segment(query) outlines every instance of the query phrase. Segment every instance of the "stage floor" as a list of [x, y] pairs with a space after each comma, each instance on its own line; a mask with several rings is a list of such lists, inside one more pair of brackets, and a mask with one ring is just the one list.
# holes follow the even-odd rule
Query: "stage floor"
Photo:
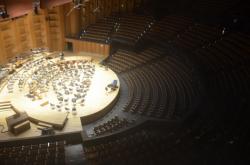
[[[99, 64], [100, 60], [99, 58], [95, 58], [88, 56], [70, 55], [72, 56], [65, 56], [64, 60], [60, 60], [59, 57], [47, 60], [40, 60], [44, 56], [39, 56], [33, 59], [35, 61], [41, 61], [41, 63], [46, 63], [45, 65], [50, 67], [52, 63], [54, 68], [58, 66], [53, 64], [63, 63], [61, 64], [69, 63], [73, 61], [77, 61], [76, 65], [72, 64], [73, 68], [68, 68], [53, 75], [51, 79], [45, 83], [46, 89], [44, 93], [44, 91], [39, 94], [40, 98], [35, 97], [35, 100], [29, 97], [32, 81], [30, 80], [37, 78], [34, 74], [38, 69], [43, 69], [34, 64], [34, 68], [25, 68], [25, 65], [18, 69], [18, 73], [8, 80], [13, 82], [11, 93], [7, 82], [2, 88], [0, 95], [0, 102], [9, 101], [14, 108], [15, 109], [20, 112], [27, 112], [28, 115], [32, 120], [49, 124], [62, 124], [67, 116], [68, 119], [64, 128], [60, 131], [56, 131], [61, 133], [68, 132], [81, 131], [82, 127], [80, 119], [90, 122], [94, 121], [101, 117], [111, 109], [112, 104], [115, 102], [119, 95], [120, 84], [119, 79], [113, 71]], [[32, 122], [32, 128], [29, 130], [17, 136], [12, 135], [12, 133], [0, 133], [0, 140], [4, 140], [12, 137], [14, 138], [35, 136], [39, 136], [41, 131], [37, 130], [37, 125]], [[0, 124], [5, 125], [5, 131], [7, 127], [5, 118], [15, 113], [11, 110], [0, 110]], [[113, 91], [106, 90], [107, 85], [113, 82], [113, 80], [117, 80], [117, 89]], [[20, 88], [20, 78], [25, 79], [26, 83]], [[91, 82], [87, 87], [82, 85], [87, 81]], [[37, 88], [41, 84], [35, 84]], [[88, 72], [86, 71], [84, 67], [88, 68]], [[84, 90], [83, 95], [81, 95], [82, 90]], [[81, 85], [83, 89], [79, 89]], [[81, 69], [77, 68], [78, 65]], [[38, 65], [42, 65], [39, 62]]]

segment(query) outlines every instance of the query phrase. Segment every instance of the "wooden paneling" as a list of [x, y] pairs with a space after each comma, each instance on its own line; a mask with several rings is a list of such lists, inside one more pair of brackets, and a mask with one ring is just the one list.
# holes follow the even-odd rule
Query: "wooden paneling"
[[86, 41], [80, 40], [70, 39], [66, 39], [66, 42], [68, 42], [72, 43], [73, 47], [73, 51], [74, 53], [83, 52], [91, 53], [104, 56], [109, 56], [110, 50], [110, 46], [109, 44], [105, 44], [93, 42]]
[[60, 51], [64, 50], [64, 21], [63, 8], [62, 6], [58, 6], [50, 9], [45, 10], [46, 24], [46, 25], [48, 36], [47, 35], [48, 41], [48, 47], [50, 51]]
[[27, 21], [26, 17], [21, 17], [17, 19], [13, 22], [13, 23], [15, 27], [15, 41], [19, 43], [19, 44], [16, 45], [17, 52], [23, 52], [28, 51], [31, 47], [31, 38], [30, 31], [27, 27], [29, 26], [28, 19]]
[[[79, 9], [77, 9], [73, 10], [72, 9], [73, 7], [73, 3], [69, 3], [62, 6], [63, 12], [62, 14], [64, 18], [65, 22], [65, 35], [69, 37], [76, 37], [79, 33], [81, 29], [83, 21], [86, 22], [84, 21], [86, 20], [82, 20], [81, 14], [81, 10]], [[68, 14], [71, 10], [73, 11], [68, 15]]]
[[68, 3], [72, 2], [72, 0], [45, 0], [47, 1], [41, 0], [41, 4], [40, 5], [42, 9], [51, 8], [53, 7], [62, 5]]
[[0, 53], [1, 59], [0, 63], [2, 64], [9, 61], [17, 52], [17, 45], [18, 45], [16, 41], [15, 34], [15, 28], [14, 24], [10, 19], [9, 21], [1, 22], [0, 27], [1, 32], [0, 37], [0, 41], [1, 49]]
[[0, 64], [3, 64], [7, 62], [12, 58], [16, 56], [19, 54], [29, 50], [33, 48], [42, 47], [47, 47], [47, 34], [46, 29], [45, 18], [44, 14], [41, 10], [38, 16], [31, 12], [27, 15], [25, 15], [21, 17], [0, 22], [0, 49], [1, 47], [0, 55]]
[[46, 28], [44, 11], [40, 11], [39, 15], [34, 15], [36, 14], [30, 13], [28, 14], [28, 18], [31, 37], [31, 47], [34, 48], [43, 47], [47, 47], [48, 40], [47, 37], [47, 33]]

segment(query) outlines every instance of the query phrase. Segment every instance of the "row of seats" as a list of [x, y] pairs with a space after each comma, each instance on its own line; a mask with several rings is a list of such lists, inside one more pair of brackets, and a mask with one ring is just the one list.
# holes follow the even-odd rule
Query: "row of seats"
[[2, 147], [0, 147], [0, 164], [6, 165], [13, 164], [30, 164], [28, 163], [37, 164], [64, 164], [65, 162], [65, 145], [66, 145], [65, 141], [56, 141], [54, 142], [42, 143], [38, 144], [18, 145]]
[[150, 61], [158, 58], [164, 54], [164, 50], [162, 48], [158, 47], [152, 47], [147, 49], [146, 49], [139, 53], [137, 53], [130, 51], [123, 50], [119, 50], [114, 54], [112, 55], [111, 59], [107, 61], [106, 65], [116, 72], [119, 73], [126, 71], [133, 68], [137, 67]]
[[196, 3], [192, 6], [192, 10], [195, 12], [206, 14], [212, 14], [214, 15], [222, 13], [232, 9], [235, 6], [233, 5], [237, 5], [237, 1], [233, 0], [218, 0], [198, 0], [200, 1], [196, 1]]
[[179, 33], [184, 31], [185, 30], [190, 26], [193, 24], [193, 20], [191, 18], [177, 15], [168, 15], [170, 16], [166, 16], [162, 19], [154, 24], [154, 25], [146, 37], [148, 39], [153, 40], [157, 42], [167, 42], [170, 40], [171, 40], [176, 37]]
[[[165, 43], [174, 45], [177, 48], [181, 48], [185, 51], [187, 51], [192, 55], [188, 58], [196, 62], [197, 66], [201, 71], [207, 73], [207, 79], [208, 89], [212, 91], [220, 91], [224, 96], [229, 95], [238, 96], [236, 95], [246, 93], [250, 90], [247, 85], [250, 79], [249, 76], [250, 75], [248, 66], [249, 60], [249, 48], [250, 38], [248, 34], [240, 32], [231, 31], [224, 27], [193, 23], [192, 19], [186, 18], [184, 20], [188, 20], [186, 25], [182, 20], [181, 22], [182, 16], [171, 16], [167, 16], [158, 23], [157, 22], [148, 36], [153, 42], [160, 43]], [[173, 19], [174, 21], [173, 26], [171, 23]], [[177, 26], [181, 24], [179, 29]], [[165, 29], [171, 29], [169, 30], [164, 30]], [[177, 28], [172, 28], [174, 26]]]
[[[105, 138], [100, 141], [96, 140], [91, 141], [91, 143], [85, 142], [83, 143], [84, 148], [84, 152], [89, 163], [92, 164], [148, 164], [149, 159], [144, 158], [157, 156], [157, 154], [162, 154], [161, 152], [165, 150], [164, 146], [160, 143], [165, 140], [165, 135], [160, 134], [158, 130], [149, 131], [146, 129], [139, 129], [130, 133], [122, 134], [121, 136], [115, 137], [111, 139], [105, 139]], [[157, 148], [161, 145], [161, 149]], [[152, 161], [153, 164], [153, 160]]]
[[114, 32], [112, 35], [112, 40], [124, 43], [128, 43], [131, 45], [135, 45], [150, 29], [154, 22], [153, 18], [151, 16], [137, 15], [131, 14], [133, 15], [127, 15], [123, 17], [121, 17], [115, 29], [114, 28]]
[[225, 96], [243, 96], [250, 91], [248, 85], [250, 81], [250, 68], [248, 64], [250, 60], [249, 56], [250, 48], [249, 50], [250, 42], [250, 37], [249, 35], [237, 32], [230, 32], [218, 40], [208, 45], [202, 47], [194, 51], [194, 58], [200, 63], [202, 71], [207, 74], [209, 87], [212, 91], [216, 91]]
[[100, 136], [98, 135], [103, 135], [107, 133], [111, 133], [123, 128], [127, 127], [132, 122], [130, 122], [125, 118], [119, 118], [118, 116], [114, 116], [116, 117], [112, 118], [106, 122], [97, 126], [95, 126], [93, 130], [94, 130], [95, 135]]
[[124, 106], [123, 111], [128, 112], [144, 115], [151, 117], [166, 119], [177, 119], [183, 117], [186, 112], [194, 107], [194, 103], [197, 101], [196, 98], [199, 94], [199, 91], [196, 83], [194, 79], [192, 68], [189, 68], [190, 66], [185, 65], [176, 58], [169, 56], [163, 59], [159, 62], [153, 63], [147, 66], [140, 68], [134, 70], [124, 74], [122, 76], [128, 86], [129, 92], [128, 101], [126, 105]]
[[100, 19], [94, 24], [90, 25], [82, 30], [80, 34], [80, 39], [90, 40], [95, 41], [107, 43], [109, 43], [111, 40], [129, 44], [131, 45], [135, 45], [150, 29], [154, 22], [152, 17], [150, 16], [146, 16], [135, 14], [131, 14], [123, 16], [113, 15], [109, 17], [105, 17]]
[[172, 42], [176, 45], [187, 50], [192, 50], [196, 48], [204, 45], [214, 40], [219, 38], [222, 34], [222, 31], [220, 27], [212, 27], [208, 25], [200, 24], [193, 24], [195, 25], [191, 26], [188, 28], [183, 32], [177, 35], [177, 36]]
[[91, 25], [90, 24], [87, 28], [83, 29], [81, 33], [80, 34], [80, 39], [84, 39], [92, 41], [96, 41], [108, 43], [109, 41], [110, 35], [114, 28], [117, 23], [116, 23], [118, 18], [114, 17], [115, 16], [111, 16], [109, 17], [105, 17], [98, 20], [95, 24]]
[[180, 48], [182, 48], [186, 50], [192, 50], [199, 47], [209, 43], [212, 41], [216, 40], [221, 37], [224, 33], [225, 28], [218, 26], [214, 26], [197, 23], [195, 23], [193, 19], [189, 17], [180, 16], [176, 15], [170, 15], [165, 17], [154, 25], [151, 30], [145, 38], [153, 41], [161, 45], [165, 43], [171, 43]]

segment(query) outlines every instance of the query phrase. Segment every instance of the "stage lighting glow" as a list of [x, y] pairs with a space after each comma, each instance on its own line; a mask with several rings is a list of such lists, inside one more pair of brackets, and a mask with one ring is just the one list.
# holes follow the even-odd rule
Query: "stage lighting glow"
[[[54, 123], [61, 120], [65, 114], [69, 114], [68, 118], [73, 121], [77, 118], [82, 117], [91, 118], [91, 120], [96, 120], [100, 114], [104, 113], [107, 109], [116, 99], [119, 93], [119, 80], [116, 74], [112, 70], [108, 69], [101, 65], [96, 61], [89, 57], [83, 56], [65, 56], [63, 61], [59, 57], [52, 59], [47, 59], [38, 56], [31, 62], [25, 65], [19, 69], [17, 75], [13, 79], [8, 82], [7, 86], [13, 86], [13, 93], [10, 93], [10, 88], [5, 87], [0, 93], [0, 100], [9, 100], [15, 109], [21, 112], [23, 111], [27, 112], [28, 116], [37, 120], [49, 123], [53, 122]], [[114, 80], [118, 80], [118, 90], [107, 92], [104, 88]]]

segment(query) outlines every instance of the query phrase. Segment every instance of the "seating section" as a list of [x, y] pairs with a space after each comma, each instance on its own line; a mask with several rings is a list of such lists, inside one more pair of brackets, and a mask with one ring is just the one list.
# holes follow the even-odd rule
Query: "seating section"
[[174, 44], [178, 46], [188, 50], [192, 50], [203, 45], [208, 44], [208, 43], [217, 39], [222, 35], [222, 30], [218, 27], [214, 27], [201, 24], [195, 24], [192, 26], [190, 26], [187, 30], [182, 33], [178, 34], [176, 38], [173, 41]]
[[131, 51], [122, 50], [118, 50], [115, 54], [113, 54], [111, 59], [107, 61], [107, 63], [106, 65], [116, 72], [119, 73], [123, 72], [128, 70], [139, 66], [151, 61], [151, 60], [156, 59], [163, 55], [164, 53], [164, 49], [159, 47], [153, 47], [146, 49], [140, 53], [136, 53]]
[[131, 14], [123, 16], [114, 15], [109, 17], [105, 17], [100, 19], [94, 24], [88, 26], [81, 31], [79, 39], [80, 38], [81, 39], [100, 42], [106, 43], [110, 43], [111, 40], [127, 44], [134, 46], [150, 29], [153, 24], [154, 20], [151, 16], [146, 16], [135, 14]]
[[29, 163], [36, 164], [59, 164], [57, 165], [65, 164], [65, 141], [55, 141], [53, 142], [41, 143], [37, 144], [31, 143], [33, 144], [20, 145], [8, 146], [4, 147], [0, 147], [0, 163], [1, 165], [18, 164], [31, 164]]
[[83, 29], [80, 35], [80, 39], [83, 39], [93, 41], [97, 41], [107, 43], [109, 43], [109, 37], [111, 33], [114, 29], [114, 28], [117, 23], [116, 24], [116, 19], [119, 19], [117, 18], [112, 16], [110, 17], [105, 17], [98, 20], [95, 24], [91, 25], [90, 24], [87, 28]]
[[220, 39], [209, 45], [205, 47], [199, 49], [195, 51], [195, 57], [201, 65], [205, 72], [207, 73], [211, 84], [210, 88], [214, 89], [225, 96], [233, 95], [238, 96], [243, 94], [249, 92], [249, 88], [247, 84], [249, 84], [250, 80], [250, 68], [248, 64], [250, 60], [249, 56], [250, 48], [249, 50], [250, 42], [250, 36], [246, 34], [235, 32], [231, 32]]
[[135, 45], [147, 32], [150, 29], [154, 22], [153, 18], [150, 16], [137, 15], [133, 14], [134, 15], [128, 15], [121, 17], [116, 27], [112, 36], [113, 41], [117, 41], [123, 43], [129, 44], [131, 45]]
[[[166, 130], [157, 131], [144, 129], [121, 136], [115, 134], [109, 139], [104, 138], [94, 139], [90, 143], [85, 145], [84, 151], [89, 161], [94, 164], [136, 164], [157, 164], [156, 160], [169, 164], [246, 164], [249, 148], [249, 126], [248, 118], [249, 113], [250, 81], [249, 55], [250, 51], [250, 38], [248, 30], [249, 24], [247, 17], [249, 6], [246, 0], [239, 1], [233, 0], [199, 0], [192, 3], [192, 13], [188, 13], [189, 17], [177, 15], [169, 15], [164, 17], [159, 21], [153, 21], [145, 27], [145, 22], [138, 21], [132, 17], [120, 19], [112, 36], [113, 40], [125, 43], [129, 42], [133, 45], [138, 42], [137, 38], [141, 41], [146, 40], [153, 44], [174, 49], [172, 54], [165, 50], [153, 53], [154, 55], [147, 59], [142, 56], [147, 50], [148, 42], [141, 52], [118, 50], [105, 64], [117, 72], [127, 85], [128, 89], [128, 101], [122, 109], [124, 113], [139, 115], [153, 119], [164, 119], [168, 121], [182, 119], [193, 110], [197, 110], [195, 115], [190, 115], [188, 120], [183, 121], [183, 127], [173, 132], [166, 133]], [[220, 20], [224, 18], [227, 13], [231, 14], [224, 22]], [[143, 30], [142, 37], [138, 37]], [[194, 13], [194, 18], [190, 17]]]
[[[112, 138], [112, 139], [108, 138], [104, 138], [100, 140], [94, 140], [89, 142], [84, 142], [83, 147], [84, 145], [84, 154], [85, 154], [89, 164], [148, 164], [149, 159], [144, 158], [157, 156], [158, 153], [160, 156], [165, 149], [161, 142], [165, 141], [165, 135], [160, 134], [159, 131], [149, 131], [146, 129], [139, 129], [139, 130], [120, 135]], [[158, 147], [162, 145], [159, 149]]]
[[[137, 125], [130, 128], [131, 122], [127, 119], [116, 116], [99, 125], [92, 128], [96, 136], [83, 139], [84, 155], [90, 164], [181, 164], [185, 165], [196, 164], [246, 164], [245, 159], [249, 160], [249, 128], [250, 68], [250, 35], [233, 29], [218, 26], [216, 21], [212, 24], [197, 23], [195, 19], [189, 17], [176, 15], [169, 15], [156, 22], [152, 17], [135, 14], [129, 14], [125, 16], [114, 16], [103, 18], [83, 30], [80, 37], [82, 39], [108, 43], [117, 42], [123, 44], [135, 46], [139, 41], [145, 40], [150, 41], [150, 46], [147, 45], [139, 51], [119, 49], [105, 61], [105, 65], [115, 71], [128, 87], [128, 100], [119, 114], [124, 114], [128, 116], [137, 115], [139, 119], [156, 122], [163, 122], [156, 125], [150, 123], [146, 125]], [[48, 142], [23, 144], [19, 145], [14, 144], [0, 147], [0, 164], [25, 164], [31, 162], [35, 164], [65, 164], [65, 141]], [[227, 12], [239, 2], [235, 0], [194, 0], [191, 11], [202, 14], [196, 17], [209, 14], [216, 16]], [[232, 12], [237, 16], [242, 16], [250, 8], [244, 4]], [[10, 107], [2, 102], [0, 106], [0, 110]], [[174, 49], [173, 54], [169, 54], [168, 48]], [[245, 9], [242, 13], [240, 9]]]
[[235, 18], [237, 19], [240, 18], [249, 18], [250, 14], [249, 10], [250, 11], [249, 1], [247, 0], [241, 0], [238, 4], [234, 6], [231, 10], [227, 11], [227, 14], [231, 15]]
[[182, 16], [172, 15], [168, 15], [170, 16], [165, 16], [164, 18], [157, 22], [152, 26], [152, 28], [147, 37], [147, 39], [153, 40], [157, 42], [166, 42], [173, 39], [174, 38], [180, 33], [184, 31], [190, 26], [193, 24], [193, 20], [191, 18]]
[[216, 15], [220, 14], [229, 10], [237, 4], [237, 1], [233, 0], [202, 0], [198, 0], [200, 1], [196, 1], [196, 2], [193, 6], [194, 13], [195, 12], [206, 14], [211, 14]]
[[104, 123], [94, 127], [94, 131], [95, 135], [100, 136], [98, 135], [103, 135], [107, 133], [111, 133], [123, 128], [127, 127], [132, 123], [125, 118], [121, 118], [117, 116], [113, 117], [115, 118], [112, 118], [106, 122]]
[[153, 63], [152, 64], [132, 71], [127, 73], [122, 76], [128, 86], [129, 90], [129, 95], [128, 101], [123, 110], [126, 112], [129, 112], [144, 115], [151, 117], [166, 119], [177, 119], [184, 116], [184, 115], [188, 110], [192, 109], [196, 100], [195, 100], [198, 95], [198, 87], [194, 79], [192, 70], [192, 66], [185, 65], [181, 62], [176, 57], [172, 57], [168, 56], [163, 59], [159, 62]]

